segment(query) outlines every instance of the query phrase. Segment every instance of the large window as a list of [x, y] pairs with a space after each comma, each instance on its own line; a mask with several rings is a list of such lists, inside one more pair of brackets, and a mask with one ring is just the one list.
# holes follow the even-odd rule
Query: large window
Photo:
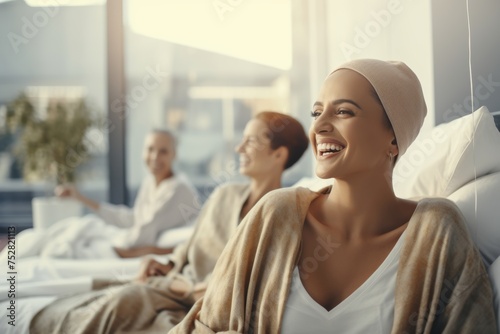
[[[113, 101], [125, 107], [126, 137], [122, 143], [126, 148], [126, 160], [115, 162], [126, 166], [126, 182], [130, 192], [128, 204], [132, 204], [138, 187], [147, 172], [142, 163], [142, 146], [145, 135], [151, 128], [168, 127], [177, 132], [180, 142], [176, 170], [187, 175], [199, 189], [206, 189], [205, 195], [215, 186], [226, 181], [240, 179], [234, 147], [240, 141], [245, 124], [255, 113], [265, 110], [280, 111], [297, 117], [307, 129], [309, 123], [308, 110], [310, 102], [309, 78], [310, 54], [308, 4], [297, 0], [255, 1], [152, 0], [147, 3], [135, 0], [124, 0], [123, 5], [124, 50], [115, 50], [125, 58], [125, 93]], [[84, 99], [105, 121], [108, 110], [107, 26], [105, 1], [60, 2], [47, 4], [41, 0], [0, 2], [0, 25], [7, 38], [0, 40], [0, 116], [5, 115], [6, 105], [23, 93], [35, 107], [36, 118], [43, 119], [47, 117], [46, 107], [57, 101]], [[21, 230], [32, 225], [31, 201], [34, 196], [52, 195], [54, 181], [30, 177], [24, 173], [22, 162], [14, 153], [19, 134], [1, 132], [0, 137], [0, 228], [14, 224]], [[118, 131], [109, 133], [105, 122], [89, 131], [87, 141], [91, 144], [90, 159], [78, 168], [77, 185], [83, 193], [97, 200], [108, 200], [109, 168], [108, 137], [122, 139]], [[311, 174], [311, 160], [306, 157], [285, 174], [284, 184], [289, 185]], [[112, 79], [109, 85], [121, 85]]]
[[[13, 1], [0, 4], [0, 29], [4, 38], [0, 39], [0, 58], [2, 62], [0, 69], [0, 118], [5, 120], [6, 105], [22, 94], [30, 101], [34, 108], [36, 119], [43, 120], [51, 117], [47, 107], [57, 102], [83, 99], [96, 116], [101, 117], [106, 113], [107, 90], [106, 83], [106, 58], [105, 7], [100, 0], [100, 5], [80, 7], [55, 6], [43, 4], [39, 1]], [[7, 133], [3, 130], [0, 134], [0, 233], [7, 226], [16, 224], [19, 230], [31, 226], [32, 222], [31, 201], [34, 196], [52, 195], [55, 180], [41, 179], [26, 173], [24, 169], [22, 160], [15, 154], [16, 146], [20, 141], [20, 133]], [[89, 159], [77, 169], [77, 184], [82, 192], [98, 200], [106, 200], [108, 183], [107, 166], [107, 128], [104, 121], [93, 127], [85, 139], [89, 149]]]
[[[307, 73], [309, 58], [301, 54], [308, 52], [308, 41], [301, 29], [307, 22], [299, 13], [292, 14], [292, 0], [264, 1], [211, 1], [193, 0], [151, 1], [127, 0], [124, 9], [127, 92], [125, 99], [127, 110], [127, 176], [130, 189], [133, 195], [146, 172], [141, 159], [143, 137], [153, 127], [168, 127], [179, 135], [179, 148], [176, 169], [187, 175], [199, 189], [211, 188], [223, 182], [241, 178], [238, 174], [237, 156], [233, 149], [241, 138], [245, 124], [254, 114], [266, 110], [275, 110], [298, 117], [308, 127], [308, 111], [309, 83], [307, 74], [299, 79], [299, 73]], [[305, 157], [302, 162], [285, 174], [284, 184], [292, 184], [305, 175], [310, 175], [310, 165]]]

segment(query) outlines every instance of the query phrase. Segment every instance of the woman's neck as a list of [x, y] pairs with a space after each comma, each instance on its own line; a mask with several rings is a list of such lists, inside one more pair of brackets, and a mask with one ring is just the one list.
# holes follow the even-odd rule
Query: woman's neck
[[276, 178], [272, 178], [268, 178], [257, 180], [259, 179], [252, 179], [250, 187], [250, 194], [249, 198], [254, 198], [258, 200], [270, 191], [281, 188], [281, 177]]
[[158, 187], [162, 181], [163, 181], [170, 178], [174, 176], [173, 172], [169, 172], [168, 174], [160, 176], [154, 175], [155, 183], [156, 187]]
[[333, 224], [343, 233], [345, 238], [357, 237], [361, 238], [363, 237], [377, 235], [384, 233], [392, 229], [397, 226], [401, 215], [398, 210], [401, 200], [396, 197], [393, 191], [390, 179], [369, 176], [364, 179], [359, 178], [352, 180], [336, 180], [334, 186], [322, 205], [322, 210], [326, 224]]
[[280, 175], [276, 175], [259, 178], [252, 178], [250, 186], [250, 193], [241, 210], [240, 215], [241, 220], [264, 195], [273, 190], [281, 188], [281, 173]]

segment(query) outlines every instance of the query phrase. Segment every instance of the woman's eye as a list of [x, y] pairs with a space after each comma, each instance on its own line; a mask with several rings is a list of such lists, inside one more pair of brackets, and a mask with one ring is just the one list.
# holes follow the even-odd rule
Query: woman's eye
[[316, 111], [311, 111], [311, 117], [314, 117], [312, 118], [317, 119], [321, 114], [320, 112]]
[[351, 115], [351, 116], [355, 114], [350, 110], [344, 109], [339, 109], [337, 113], [338, 114], [342, 114], [340, 115], [344, 114]]
[[248, 146], [249, 147], [253, 147], [256, 145], [256, 141], [255, 138], [251, 137], [249, 137], [244, 140], [244, 144]]

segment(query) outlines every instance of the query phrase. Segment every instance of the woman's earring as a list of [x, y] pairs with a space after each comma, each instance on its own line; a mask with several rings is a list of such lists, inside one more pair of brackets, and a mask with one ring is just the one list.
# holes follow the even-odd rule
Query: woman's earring
[[393, 153], [391, 152], [389, 154], [391, 164], [393, 160]]

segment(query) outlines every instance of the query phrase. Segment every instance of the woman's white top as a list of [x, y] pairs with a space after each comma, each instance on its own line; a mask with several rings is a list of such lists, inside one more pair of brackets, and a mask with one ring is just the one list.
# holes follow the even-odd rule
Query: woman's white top
[[301, 281], [297, 267], [294, 269], [291, 286], [282, 321], [281, 333], [288, 334], [318, 333], [361, 334], [385, 334], [391, 332], [394, 316], [394, 305], [396, 278], [400, 255], [400, 251], [403, 243], [405, 231], [401, 236], [387, 257], [377, 269], [362, 285], [343, 301], [332, 309], [328, 311], [319, 304], [308, 294]]
[[127, 230], [126, 232], [118, 234], [113, 240], [113, 246], [120, 248], [129, 248], [150, 245], [154, 245], [159, 235], [164, 231], [171, 228], [182, 226], [188, 224], [195, 218], [196, 209], [196, 191], [186, 178], [181, 176], [174, 176], [164, 180], [157, 185], [153, 177], [150, 176], [143, 181], [132, 209], [122, 205], [114, 205], [107, 203], [100, 203], [98, 215], [108, 223]]

